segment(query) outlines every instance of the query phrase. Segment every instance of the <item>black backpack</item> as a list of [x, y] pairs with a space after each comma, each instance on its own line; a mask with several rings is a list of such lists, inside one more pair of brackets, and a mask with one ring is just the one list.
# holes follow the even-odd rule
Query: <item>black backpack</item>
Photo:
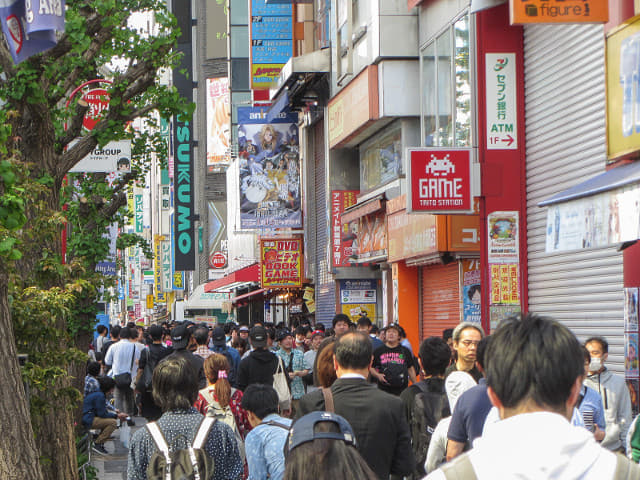
[[412, 438], [412, 446], [416, 461], [416, 467], [415, 478], [423, 478], [426, 474], [424, 468], [427, 452], [434, 430], [441, 419], [451, 415], [449, 404], [444, 385], [444, 379], [440, 378], [430, 378], [415, 384], [421, 390], [414, 396], [410, 426]]

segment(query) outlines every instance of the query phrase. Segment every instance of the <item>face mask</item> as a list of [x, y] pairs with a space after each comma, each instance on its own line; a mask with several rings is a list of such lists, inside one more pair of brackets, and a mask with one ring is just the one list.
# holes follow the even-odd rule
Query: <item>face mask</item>
[[589, 371], [594, 372], [595, 372], [599, 371], [602, 367], [602, 359], [598, 357], [592, 357], [589, 366]]

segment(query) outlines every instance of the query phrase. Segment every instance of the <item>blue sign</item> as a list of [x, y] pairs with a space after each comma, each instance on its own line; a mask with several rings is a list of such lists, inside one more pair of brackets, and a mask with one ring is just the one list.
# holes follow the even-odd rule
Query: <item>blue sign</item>
[[292, 17], [292, 6], [290, 1], [288, 4], [277, 4], [267, 3], [267, 0], [251, 0], [251, 15], [254, 16], [287, 16]]
[[[252, 16], [251, 37], [252, 40], [276, 40], [280, 39], [285, 40], [291, 40], [293, 35], [292, 19], [291, 17], [261, 16]], [[269, 62], [273, 64], [277, 62]]]
[[254, 64], [271, 64], [269, 63], [281, 64], [286, 63], [293, 54], [293, 44], [291, 40], [261, 40], [252, 40], [252, 60]]
[[104, 275], [116, 275], [116, 262], [102, 261], [103, 262], [98, 262], [95, 268], [95, 271], [103, 274]]
[[249, 124], [283, 123], [290, 123], [297, 124], [298, 118], [298, 114], [295, 112], [284, 111], [277, 115], [272, 121], [267, 122], [267, 117], [270, 107], [238, 107], [237, 111], [238, 125]]

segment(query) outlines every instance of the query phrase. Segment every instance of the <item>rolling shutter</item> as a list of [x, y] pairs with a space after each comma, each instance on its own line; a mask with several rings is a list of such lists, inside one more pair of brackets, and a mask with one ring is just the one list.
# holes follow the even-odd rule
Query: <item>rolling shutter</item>
[[613, 247], [553, 253], [545, 253], [547, 209], [538, 207], [537, 203], [604, 171], [606, 162], [605, 45], [602, 25], [533, 25], [524, 27], [526, 137], [528, 272], [529, 311], [554, 317], [570, 328], [582, 342], [591, 335], [603, 335], [610, 343], [608, 366], [614, 371], [624, 372], [623, 275], [622, 253]]
[[459, 262], [453, 262], [446, 265], [439, 264], [421, 267], [422, 314], [421, 325], [422, 340], [430, 336], [442, 336], [443, 329], [454, 328], [460, 321], [460, 297]]

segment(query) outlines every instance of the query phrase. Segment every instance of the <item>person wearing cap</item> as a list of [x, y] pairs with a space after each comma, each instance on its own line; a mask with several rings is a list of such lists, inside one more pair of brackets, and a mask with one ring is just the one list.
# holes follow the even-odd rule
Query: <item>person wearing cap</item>
[[171, 337], [173, 352], [166, 358], [179, 357], [185, 358], [191, 366], [198, 381], [200, 390], [206, 386], [207, 382], [204, 372], [204, 359], [194, 354], [187, 348], [190, 342], [191, 335], [191, 331], [185, 322], [174, 327], [171, 332]]
[[250, 330], [248, 326], [247, 325], [243, 325], [239, 327], [238, 333], [239, 337], [244, 339], [247, 340], [249, 339]]
[[245, 450], [249, 473], [248, 480], [260, 480], [268, 478], [272, 480], [280, 480], [284, 476], [285, 462], [283, 449], [292, 420], [278, 415], [279, 399], [275, 390], [271, 385], [251, 384], [245, 391], [240, 405], [247, 413], [248, 420], [253, 428], [247, 435], [245, 441]]
[[141, 353], [138, 365], [138, 373], [136, 385], [136, 390], [140, 392], [141, 396], [142, 416], [149, 421], [157, 420], [162, 414], [160, 407], [155, 402], [151, 391], [147, 391], [143, 384], [140, 381], [142, 377], [144, 370], [147, 365], [153, 370], [159, 362], [172, 352], [162, 345], [163, 327], [156, 325], [151, 325], [148, 330], [152, 343], [147, 346]]
[[282, 360], [285, 369], [289, 376], [292, 401], [291, 405], [293, 413], [295, 413], [299, 400], [305, 393], [304, 381], [301, 378], [308, 374], [309, 370], [305, 369], [304, 360], [304, 355], [300, 350], [293, 348], [294, 339], [291, 331], [284, 330], [280, 333], [279, 340], [280, 349], [276, 353]]
[[[330, 388], [335, 413], [345, 418], [351, 425], [358, 441], [356, 447], [369, 466], [380, 479], [387, 479], [390, 474], [405, 476], [413, 471], [415, 461], [411, 445], [411, 435], [405, 416], [401, 399], [382, 391], [367, 381], [373, 358], [371, 342], [366, 334], [359, 332], [350, 332], [338, 338], [335, 343], [334, 365], [336, 369], [337, 379]], [[313, 411], [322, 411], [327, 409], [322, 389], [317, 390], [302, 397], [299, 404], [298, 418]]]
[[298, 419], [290, 429], [285, 448], [286, 461], [285, 480], [295, 480], [303, 478], [308, 478], [316, 480], [333, 480], [339, 478], [374, 480], [379, 479], [356, 449], [357, 440], [351, 425], [342, 416], [329, 412], [312, 412]]
[[256, 326], [251, 329], [249, 336], [253, 349], [246, 358], [241, 359], [238, 371], [238, 388], [244, 391], [248, 385], [256, 383], [271, 385], [273, 384], [273, 376], [278, 366], [278, 357], [267, 349], [267, 330], [262, 326]]
[[229, 380], [233, 388], [237, 388], [237, 374], [241, 359], [239, 352], [234, 348], [227, 345], [225, 332], [223, 328], [218, 326], [213, 329], [211, 337], [211, 348], [212, 352], [221, 354], [225, 356], [229, 362], [230, 365]]

